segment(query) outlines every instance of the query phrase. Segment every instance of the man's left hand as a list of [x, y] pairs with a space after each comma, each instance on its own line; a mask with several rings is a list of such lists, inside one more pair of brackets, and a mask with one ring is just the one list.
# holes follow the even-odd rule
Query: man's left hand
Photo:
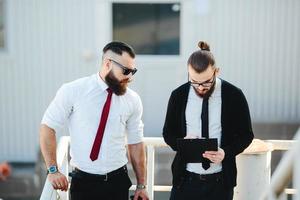
[[205, 154], [204, 152], [203, 157], [208, 159], [212, 162], [216, 164], [220, 164], [223, 160], [225, 156], [225, 153], [223, 149], [222, 148], [218, 148], [218, 151], [205, 151]]
[[145, 200], [149, 200], [148, 194], [146, 190], [144, 189], [136, 189], [134, 196], [134, 199], [132, 200], [138, 200], [140, 199]]

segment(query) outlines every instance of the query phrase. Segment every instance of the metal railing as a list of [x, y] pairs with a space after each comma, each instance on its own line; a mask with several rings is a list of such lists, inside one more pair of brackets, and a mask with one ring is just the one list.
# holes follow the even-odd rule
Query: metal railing
[[[285, 154], [281, 160], [273, 174], [270, 184], [266, 191], [263, 195], [261, 199], [264, 200], [288, 200], [288, 194], [292, 194], [295, 200], [300, 200], [299, 189], [300, 191], [300, 162], [299, 158], [300, 148], [300, 127], [295, 135], [294, 142], [293, 140], [292, 147]], [[280, 143], [282, 144], [278, 144], [278, 148], [284, 149], [284, 150], [288, 149], [289, 144]], [[285, 189], [291, 183], [289, 182], [293, 181], [294, 187], [295, 189]]]
[[[155, 154], [155, 149], [159, 147], [168, 147], [164, 141], [162, 137], [145, 137], [144, 140], [147, 150], [147, 190], [149, 195], [149, 199], [152, 200], [154, 199], [154, 191], [170, 191], [172, 186], [168, 186], [156, 185], [154, 183], [154, 172], [155, 160], [154, 162]], [[57, 152], [58, 157], [57, 158], [58, 167], [62, 173], [68, 177], [69, 167], [69, 162], [68, 158], [69, 150], [69, 136], [63, 136], [60, 140], [58, 145]], [[40, 200], [54, 200], [58, 199], [69, 200], [69, 192], [63, 192], [54, 190], [48, 180], [46, 180], [42, 193]], [[265, 142], [273, 144], [273, 150], [290, 150], [291, 146], [295, 146], [296, 141], [290, 140], [265, 140]], [[286, 193], [294, 193], [294, 189], [283, 190]], [[134, 190], [135, 188], [135, 184], [129, 189]], [[272, 188], [278, 188], [277, 184], [276, 187], [272, 185]], [[290, 162], [290, 160], [287, 161]], [[299, 166], [298, 169], [299, 172]], [[298, 186], [299, 189], [299, 183]]]
[[[64, 136], [60, 138], [57, 148], [57, 154], [56, 152], [57, 157], [57, 161], [58, 167], [61, 173], [63, 173], [68, 179], [69, 167], [69, 158], [68, 160], [69, 152], [69, 144], [70, 140], [69, 136]], [[58, 190], [54, 190], [54, 189], [51, 184], [48, 180], [48, 178], [47, 178], [41, 195], [40, 200], [55, 200], [60, 199], [69, 200], [69, 192], [63, 192]]]

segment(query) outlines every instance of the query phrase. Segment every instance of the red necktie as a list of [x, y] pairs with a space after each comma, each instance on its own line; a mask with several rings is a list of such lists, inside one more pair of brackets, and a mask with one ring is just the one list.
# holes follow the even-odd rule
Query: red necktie
[[109, 87], [107, 90], [108, 93], [107, 98], [102, 111], [101, 118], [97, 132], [93, 145], [90, 155], [90, 159], [93, 161], [97, 159], [99, 154], [100, 148], [102, 141], [104, 133], [107, 120], [109, 113], [111, 103], [112, 91]]

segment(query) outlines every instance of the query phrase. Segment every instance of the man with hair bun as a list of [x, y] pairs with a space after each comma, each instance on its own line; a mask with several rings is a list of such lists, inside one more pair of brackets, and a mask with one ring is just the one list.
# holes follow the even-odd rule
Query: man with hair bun
[[[214, 57], [208, 44], [202, 41], [197, 44], [200, 49], [192, 53], [187, 62], [189, 81], [174, 90], [171, 94], [168, 105], [163, 131], [163, 135], [165, 142], [177, 153], [172, 164], [173, 184], [170, 200], [184, 200], [188, 199], [203, 200], [233, 200], [233, 189], [236, 185], [237, 171], [235, 157], [250, 145], [253, 139], [253, 134], [249, 110], [246, 98], [240, 89], [228, 82], [219, 78], [219, 68], [216, 66]], [[178, 151], [178, 139], [183, 139], [207, 138], [217, 138], [218, 151], [205, 151], [202, 155], [204, 158], [201, 163], [188, 162]], [[189, 154], [195, 154], [195, 152], [189, 152]]]

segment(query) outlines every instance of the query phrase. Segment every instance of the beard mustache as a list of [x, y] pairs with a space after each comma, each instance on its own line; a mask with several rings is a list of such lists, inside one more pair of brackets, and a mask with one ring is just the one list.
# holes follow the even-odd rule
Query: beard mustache
[[128, 83], [132, 81], [131, 80], [127, 78], [128, 79], [124, 79], [120, 81], [119, 81], [113, 73], [111, 70], [107, 75], [106, 74], [105, 80], [108, 86], [116, 95], [120, 96], [125, 94], [126, 92]]
[[201, 93], [203, 94], [199, 93], [199, 91], [195, 88], [193, 87], [196, 92], [196, 94], [200, 97], [204, 99], [207, 98], [209, 98], [214, 91], [215, 89], [216, 82], [215, 80], [213, 84], [207, 91], [206, 89], [205, 93]]

